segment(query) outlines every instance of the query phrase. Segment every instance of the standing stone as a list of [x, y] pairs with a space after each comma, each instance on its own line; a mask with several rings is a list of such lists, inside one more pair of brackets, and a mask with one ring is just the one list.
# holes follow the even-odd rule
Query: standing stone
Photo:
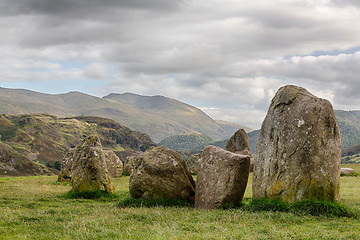
[[204, 150], [201, 156], [196, 184], [195, 207], [209, 209], [219, 207], [226, 203], [233, 203], [235, 204], [242, 200], [244, 195], [248, 180], [250, 159], [248, 155], [241, 155], [230, 152], [215, 146], [207, 146]]
[[340, 133], [331, 103], [326, 100], [316, 97], [303, 88], [294, 86], [286, 86], [279, 89], [272, 101], [261, 129], [254, 160], [253, 189], [253, 198], [277, 198], [286, 202], [294, 202], [304, 200], [314, 200], [333, 201], [339, 199], [339, 186], [341, 150]]
[[130, 177], [129, 184], [130, 195], [136, 198], [141, 197], [148, 200], [155, 199], [175, 199], [193, 200], [195, 193], [195, 183], [187, 168], [185, 161], [176, 151], [161, 146], [159, 147], [153, 147], [138, 156], [135, 161], [135, 167]]
[[123, 168], [123, 164], [122, 162], [116, 154], [111, 150], [104, 150], [105, 159], [107, 167], [108, 170], [111, 177], [113, 178], [117, 178], [122, 176]]
[[239, 129], [228, 141], [225, 149], [228, 151], [235, 153], [244, 155], [248, 155], [250, 158], [250, 166], [249, 168], [251, 173], [253, 170], [253, 154], [252, 156], [249, 140], [247, 134], [244, 129]]
[[190, 173], [193, 174], [197, 174], [198, 170], [199, 161], [201, 156], [201, 153], [196, 153], [198, 154], [191, 155], [189, 159], [186, 162], [188, 168]]
[[125, 174], [130, 176], [134, 170], [135, 166], [135, 164], [136, 156], [132, 155], [134, 156], [130, 156], [126, 157], [126, 158], [124, 166], [124, 172]]
[[115, 191], [114, 187], [110, 179], [109, 173], [107, 167], [105, 158], [105, 154], [102, 148], [99, 137], [95, 136], [90, 136], [83, 140], [75, 149], [73, 161], [71, 170], [72, 192], [92, 191], [99, 190], [107, 192], [114, 193]]
[[71, 180], [71, 171], [73, 160], [74, 155], [75, 151], [75, 148], [71, 148], [73, 149], [69, 149], [67, 153], [64, 156], [61, 162], [61, 170], [58, 176], [58, 181], [63, 182], [70, 182]]

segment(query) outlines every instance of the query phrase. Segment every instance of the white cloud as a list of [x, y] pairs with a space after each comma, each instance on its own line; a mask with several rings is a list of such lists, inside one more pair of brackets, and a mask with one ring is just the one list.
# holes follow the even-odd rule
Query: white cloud
[[[335, 107], [358, 108], [360, 80], [358, 82], [360, 54], [360, 10], [358, 1], [318, 0], [256, 0], [252, 1], [220, 0], [197, 1], [183, 0], [172, 1], [160, 0], [128, 0], [124, 1], [108, 0], [101, 1], [89, 0], [54, 0], [1, 1], [0, 18], [0, 56], [0, 81], [43, 81], [107, 79], [98, 90], [99, 94], [128, 91], [148, 95], [160, 94], [181, 100], [199, 107], [211, 107], [205, 111], [217, 117], [242, 123], [248, 122], [254, 129], [266, 111], [272, 97], [280, 86], [290, 84], [303, 86], [313, 93], [331, 100]], [[84, 80], [84, 92], [89, 91]]]

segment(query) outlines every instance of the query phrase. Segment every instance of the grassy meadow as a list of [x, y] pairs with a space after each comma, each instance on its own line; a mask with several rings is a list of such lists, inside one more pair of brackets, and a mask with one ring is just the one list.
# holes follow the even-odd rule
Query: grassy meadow
[[[198, 210], [191, 207], [117, 207], [118, 203], [128, 197], [128, 177], [113, 179], [115, 185], [117, 196], [113, 198], [87, 199], [69, 199], [64, 196], [71, 189], [71, 185], [56, 182], [57, 176], [43, 176], [39, 177], [22, 177], [0, 178], [0, 239], [160, 239], [360, 239], [360, 219], [304, 215], [287, 212], [253, 212], [242, 209], [210, 210]], [[341, 177], [341, 203], [360, 213], [360, 177]], [[249, 202], [251, 198], [251, 180], [249, 182], [244, 201]], [[360, 173], [360, 164], [344, 165], [353, 169]]]

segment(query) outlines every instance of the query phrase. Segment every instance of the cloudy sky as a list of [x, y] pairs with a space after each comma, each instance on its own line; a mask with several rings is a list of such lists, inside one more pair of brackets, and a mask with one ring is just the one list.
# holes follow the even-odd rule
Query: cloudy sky
[[180, 100], [200, 108], [212, 117], [244, 124], [254, 128], [259, 128], [268, 108], [270, 100], [280, 86], [290, 84], [304, 87], [314, 94], [330, 100], [336, 109], [360, 109], [360, 0], [134, 0], [0, 0], [0, 87], [25, 88], [48, 93], [62, 93], [70, 91], [79, 91], [102, 97], [112, 92], [130, 92], [147, 95], [162, 95]]

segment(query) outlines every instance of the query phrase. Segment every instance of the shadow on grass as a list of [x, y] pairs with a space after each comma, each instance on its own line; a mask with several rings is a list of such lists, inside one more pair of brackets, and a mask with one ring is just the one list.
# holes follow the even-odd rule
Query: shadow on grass
[[337, 202], [329, 202], [314, 200], [306, 200], [298, 202], [292, 203], [285, 203], [277, 199], [268, 199], [265, 198], [261, 199], [252, 200], [249, 205], [244, 207], [246, 210], [254, 212], [261, 211], [287, 212], [291, 212], [297, 214], [301, 214], [317, 216], [338, 217], [358, 218], [359, 214], [350, 209], [346, 206]]
[[117, 206], [121, 208], [130, 207], [156, 207], [160, 206], [167, 207], [194, 207], [194, 202], [190, 202], [185, 200], [177, 199], [167, 199], [151, 200], [147, 200], [142, 198], [138, 198], [128, 197], [123, 200], [119, 202]]
[[63, 195], [64, 198], [71, 199], [86, 199], [105, 200], [111, 200], [118, 199], [119, 197], [119, 195], [102, 191], [101, 190], [91, 191], [87, 191], [77, 192], [75, 193], [70, 190], [70, 191]]
[[[346, 206], [337, 202], [329, 202], [309, 200], [293, 203], [286, 203], [276, 199], [265, 199], [258, 199], [254, 200], [246, 199], [242, 202], [236, 203], [227, 203], [220, 207], [222, 209], [240, 209], [244, 211], [255, 212], [267, 211], [278, 212], [290, 212], [296, 214], [317, 216], [336, 217], [345, 217], [358, 219], [359, 213], [352, 211]], [[156, 207], [160, 206], [165, 207], [194, 207], [194, 202], [189, 202], [184, 200], [176, 199], [147, 200], [140, 198], [127, 197], [116, 205], [121, 208], [132, 207]]]

